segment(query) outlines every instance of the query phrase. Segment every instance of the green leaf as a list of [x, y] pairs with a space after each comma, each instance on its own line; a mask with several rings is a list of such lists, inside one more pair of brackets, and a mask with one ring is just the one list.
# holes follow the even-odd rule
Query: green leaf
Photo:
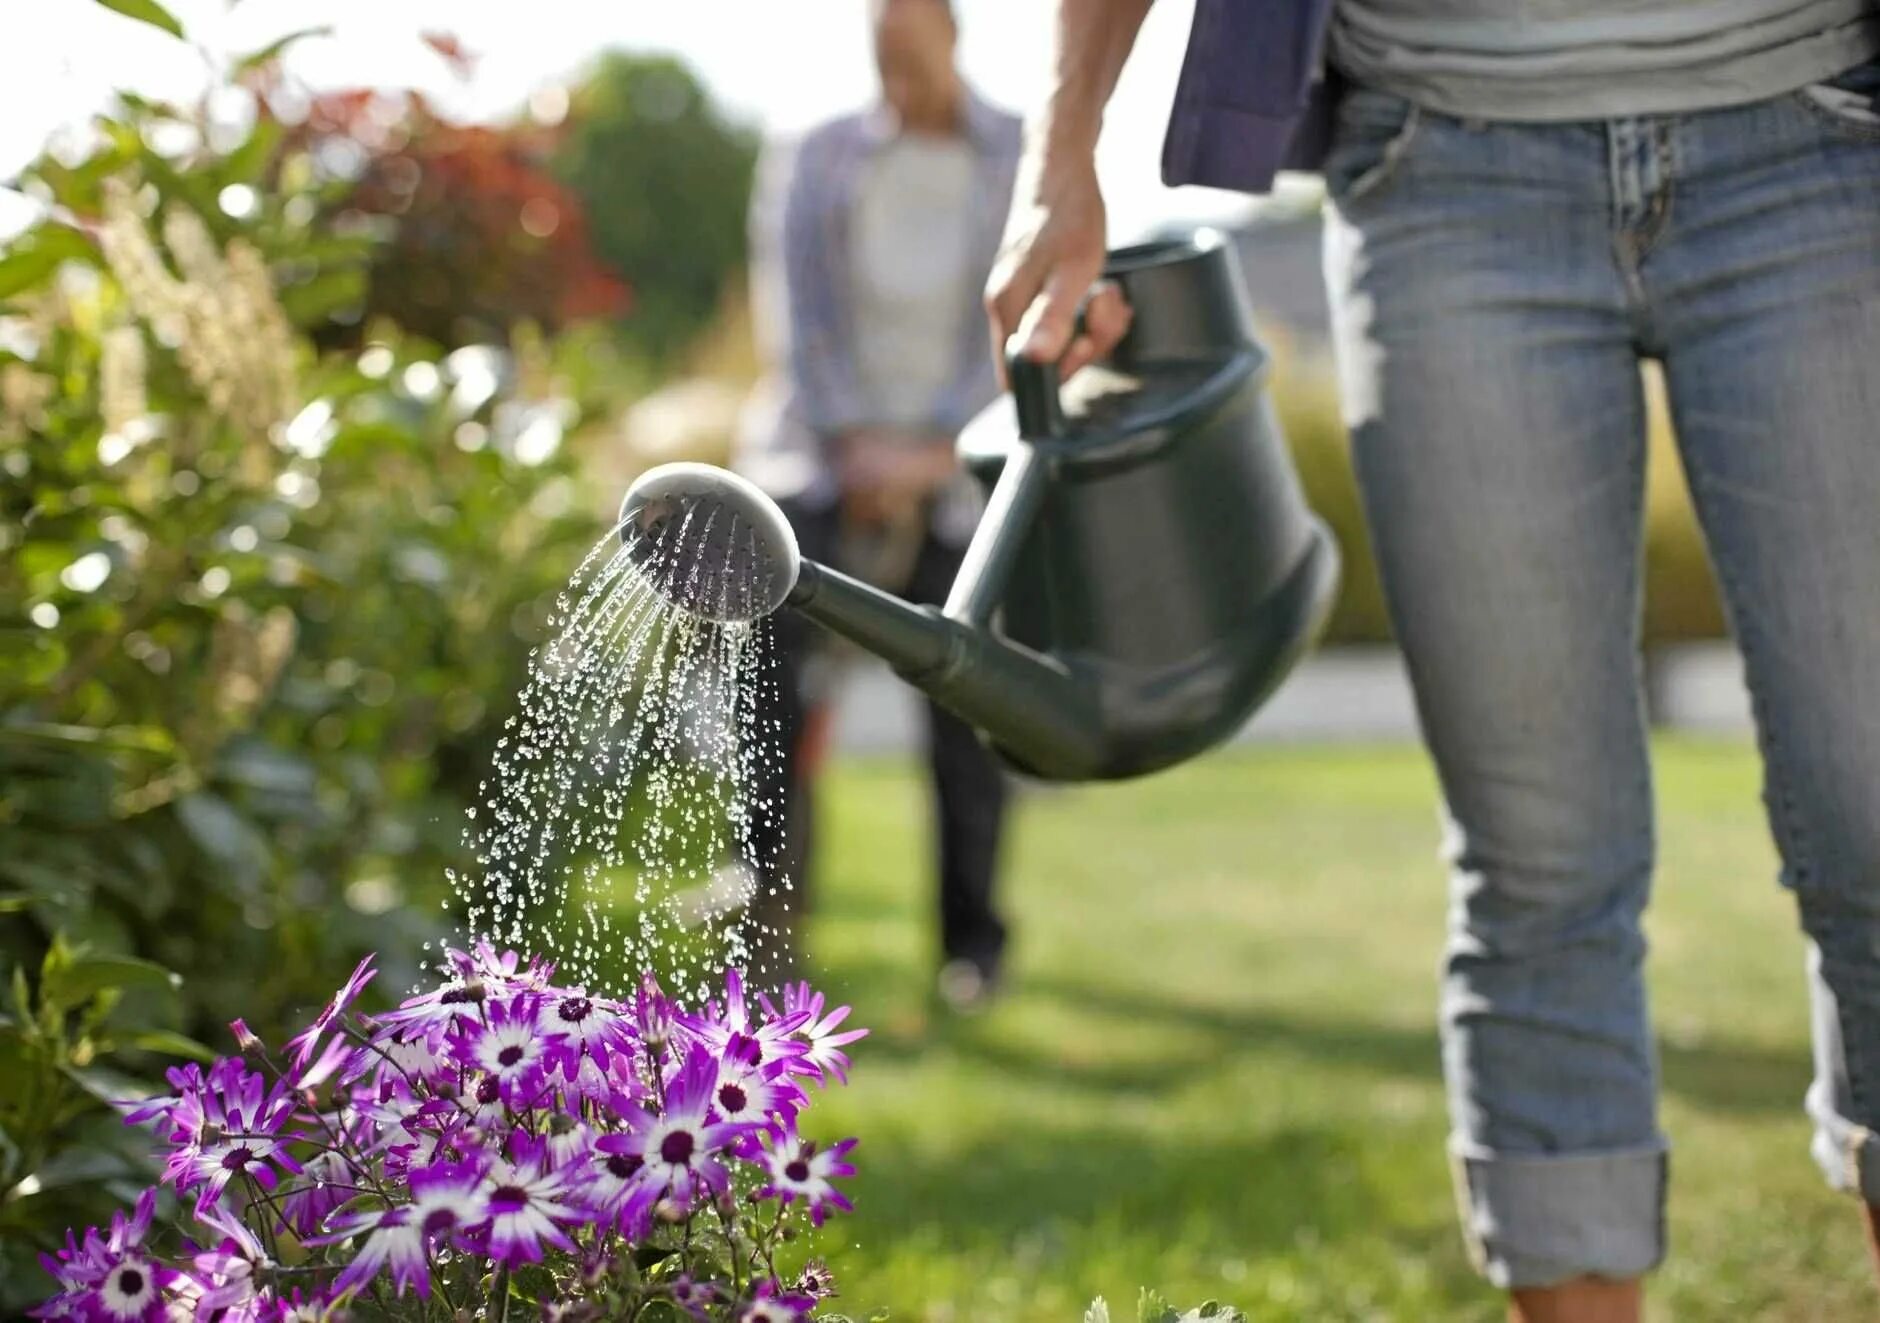
[[0, 298], [7, 298], [38, 286], [49, 280], [63, 262], [96, 260], [96, 249], [79, 230], [57, 222], [44, 222], [12, 242], [0, 260]]
[[42, 1004], [62, 1014], [78, 1008], [102, 991], [135, 988], [160, 989], [167, 992], [180, 987], [181, 977], [155, 963], [130, 957], [79, 955], [56, 961], [49, 952], [43, 974], [40, 993]]
[[275, 60], [290, 46], [306, 38], [331, 35], [334, 29], [329, 25], [316, 25], [290, 32], [267, 45], [242, 57], [235, 65], [235, 75], [244, 74]]
[[96, 0], [100, 5], [128, 17], [161, 29], [180, 39], [185, 36], [182, 24], [171, 14], [154, 0]]
[[188, 1058], [207, 1064], [212, 1063], [218, 1058], [215, 1052], [185, 1035], [169, 1030], [156, 1029], [137, 1032], [121, 1040], [125, 1045], [141, 1050]]

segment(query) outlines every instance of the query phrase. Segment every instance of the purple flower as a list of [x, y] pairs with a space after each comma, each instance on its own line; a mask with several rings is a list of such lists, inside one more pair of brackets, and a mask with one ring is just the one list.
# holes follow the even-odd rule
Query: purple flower
[[304, 1238], [322, 1231], [329, 1215], [352, 1198], [356, 1192], [352, 1161], [340, 1153], [325, 1149], [304, 1163], [304, 1182], [287, 1192], [280, 1202], [281, 1222], [297, 1236]]
[[81, 1243], [67, 1231], [66, 1246], [55, 1255], [41, 1255], [41, 1262], [61, 1287], [60, 1294], [28, 1314], [41, 1319], [81, 1318], [99, 1323], [156, 1323], [165, 1316], [164, 1288], [177, 1278], [175, 1271], [147, 1257], [142, 1246], [154, 1213], [155, 1189], [142, 1193], [129, 1219], [121, 1210], [113, 1214], [110, 1232], [102, 1237], [96, 1227], [87, 1228]]
[[696, 1044], [667, 1090], [664, 1110], [657, 1115], [641, 1111], [628, 1133], [603, 1136], [595, 1146], [609, 1155], [637, 1158], [642, 1162], [641, 1178], [657, 1199], [669, 1196], [688, 1202], [702, 1189], [717, 1193], [728, 1187], [728, 1174], [718, 1155], [755, 1126], [711, 1119], [718, 1066], [712, 1055]]
[[709, 1319], [708, 1308], [723, 1298], [722, 1290], [717, 1283], [696, 1281], [688, 1274], [683, 1274], [673, 1280], [670, 1286], [674, 1303], [694, 1319], [704, 1323]]
[[808, 1049], [792, 1035], [808, 1020], [808, 1013], [802, 1010], [780, 1018], [768, 1019], [762, 1026], [753, 1024], [747, 1008], [742, 977], [734, 966], [726, 971], [726, 995], [722, 1007], [714, 998], [702, 1014], [677, 1016], [678, 1023], [715, 1055], [722, 1053], [733, 1035], [746, 1035], [759, 1042], [765, 1062], [799, 1057]]
[[759, 1285], [752, 1298], [736, 1315], [737, 1323], [800, 1323], [807, 1318], [817, 1302], [813, 1296], [787, 1291], [776, 1279], [769, 1279]]
[[789, 1078], [783, 1060], [764, 1064], [762, 1047], [753, 1037], [733, 1033], [717, 1062], [717, 1076], [712, 1089], [713, 1110], [724, 1121], [762, 1125], [776, 1116], [790, 1122], [807, 1100], [801, 1089]]
[[492, 1162], [478, 1189], [488, 1216], [487, 1243], [491, 1259], [510, 1264], [540, 1261], [544, 1244], [560, 1250], [573, 1250], [573, 1244], [558, 1224], [575, 1224], [585, 1219], [577, 1204], [578, 1178], [574, 1170], [549, 1168], [542, 1147], [523, 1143], [515, 1161], [499, 1157]]
[[287, 1149], [280, 1132], [294, 1116], [296, 1104], [284, 1080], [268, 1091], [263, 1076], [247, 1070], [238, 1058], [222, 1058], [215, 1063], [206, 1079], [194, 1065], [170, 1071], [170, 1080], [180, 1088], [180, 1096], [147, 1104], [130, 1112], [130, 1120], [153, 1116], [160, 1120], [159, 1129], [172, 1149], [162, 1177], [183, 1193], [202, 1185], [195, 1208], [198, 1217], [219, 1198], [229, 1182], [238, 1176], [250, 1177], [271, 1190], [277, 1182], [272, 1163], [297, 1174], [302, 1168]]
[[480, 1070], [497, 1083], [502, 1097], [513, 1105], [525, 1105], [532, 1100], [528, 1096], [540, 1078], [550, 1049], [541, 1019], [541, 999], [525, 993], [508, 1002], [494, 1000], [486, 1005], [487, 1022], [467, 1021], [460, 1023], [451, 1041], [453, 1052], [463, 1064]]
[[297, 1072], [304, 1070], [319, 1050], [323, 1037], [376, 974], [371, 968], [373, 956], [369, 955], [360, 961], [353, 972], [309, 1027], [286, 1044], [293, 1066]]
[[855, 1168], [844, 1159], [858, 1141], [848, 1138], [826, 1150], [819, 1150], [815, 1142], [774, 1129], [755, 1156], [765, 1169], [767, 1181], [757, 1192], [760, 1198], [779, 1197], [786, 1206], [799, 1198], [807, 1204], [813, 1225], [821, 1226], [829, 1208], [851, 1212], [853, 1205], [832, 1183], [833, 1178], [855, 1175]]
[[866, 1036], [869, 1031], [864, 1028], [836, 1032], [839, 1025], [850, 1015], [851, 1007], [843, 1005], [823, 1017], [824, 997], [803, 980], [783, 988], [784, 1012], [779, 1014], [766, 994], [759, 994], [765, 1010], [771, 1021], [782, 1021], [799, 1014], [804, 1020], [795, 1032], [807, 1045], [807, 1050], [791, 1068], [799, 1073], [812, 1074], [826, 1085], [832, 1076], [846, 1084], [849, 1058], [838, 1049]]
[[644, 975], [635, 993], [631, 1014], [634, 1029], [640, 1042], [655, 1054], [662, 1053], [672, 1038], [675, 1027], [675, 1008], [662, 992], [655, 977], [649, 973]]
[[647, 1177], [644, 1159], [630, 1137], [615, 1135], [592, 1141], [587, 1152], [572, 1164], [582, 1175], [581, 1201], [602, 1228], [612, 1227], [629, 1238], [641, 1238], [649, 1230], [651, 1210], [660, 1193]]
[[605, 1075], [614, 1056], [633, 1057], [639, 1048], [631, 1024], [615, 1004], [601, 999], [591, 998], [577, 990], [560, 995], [544, 1011], [542, 1018], [546, 1028], [560, 1036], [550, 1052], [550, 1068], [558, 1066], [563, 1077], [572, 1083], [578, 1079], [584, 1058], [590, 1060]]
[[409, 1173], [410, 1203], [340, 1217], [329, 1234], [308, 1238], [309, 1245], [327, 1245], [364, 1233], [366, 1237], [333, 1285], [337, 1295], [362, 1288], [389, 1265], [397, 1295], [414, 1286], [420, 1297], [428, 1298], [430, 1287], [430, 1246], [484, 1221], [488, 1210], [483, 1195], [483, 1172], [471, 1164], [440, 1164]]

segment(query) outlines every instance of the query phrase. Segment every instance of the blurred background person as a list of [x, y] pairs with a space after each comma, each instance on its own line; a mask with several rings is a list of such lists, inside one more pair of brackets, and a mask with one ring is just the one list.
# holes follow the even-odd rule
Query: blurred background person
[[[739, 447], [740, 467], [785, 506], [804, 552], [922, 603], [943, 601], [979, 514], [979, 497], [953, 456], [958, 431], [999, 392], [978, 293], [996, 253], [1020, 148], [1020, 121], [977, 96], [957, 71], [957, 22], [948, 0], [877, 0], [870, 8], [880, 102], [821, 125], [793, 144], [774, 146], [760, 165], [752, 212], [752, 282], [759, 341], [771, 374], [749, 408]], [[1002, 771], [968, 726], [929, 704], [927, 751], [935, 800], [942, 999], [959, 1010], [981, 1004], [997, 987], [1006, 934], [993, 900], [1008, 794]], [[752, 912], [777, 963], [789, 963], [806, 903], [819, 706], [831, 660], [813, 626], [787, 611], [776, 617], [772, 675], [761, 700], [781, 754], [760, 773], [756, 795], [770, 806], [753, 832], [759, 872]]]

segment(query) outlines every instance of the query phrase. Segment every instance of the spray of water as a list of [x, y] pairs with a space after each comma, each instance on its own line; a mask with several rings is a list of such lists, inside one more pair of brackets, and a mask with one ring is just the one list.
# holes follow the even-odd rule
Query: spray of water
[[[756, 843], [781, 837], [761, 829], [780, 808], [762, 793], [778, 755], [775, 731], [763, 729], [769, 631], [764, 622], [724, 621], [726, 599], [739, 585], [698, 582], [698, 556], [686, 553], [712, 535], [710, 515], [647, 548], [612, 532], [588, 553], [557, 600], [548, 641], [531, 653], [529, 673], [465, 832], [476, 867], [450, 875], [462, 937], [555, 958], [567, 981], [610, 992], [642, 969], [657, 969], [676, 993], [700, 999], [728, 965], [743, 969], [760, 985], [784, 974], [789, 935], [761, 927], [756, 916], [788, 910], [782, 897], [753, 908], [756, 888], [784, 886]], [[665, 576], [684, 576], [683, 593]]]

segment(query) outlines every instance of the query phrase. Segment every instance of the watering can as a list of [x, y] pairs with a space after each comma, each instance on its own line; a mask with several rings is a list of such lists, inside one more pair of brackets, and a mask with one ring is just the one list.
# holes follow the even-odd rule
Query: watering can
[[622, 505], [622, 534], [659, 590], [689, 611], [727, 621], [752, 620], [787, 606], [888, 661], [901, 676], [979, 730], [1010, 766], [1043, 779], [1074, 781], [1134, 777], [1180, 762], [1232, 736], [1315, 641], [1336, 590], [1339, 557], [1329, 532], [1307, 507], [1264, 389], [1270, 362], [1254, 337], [1235, 255], [1218, 234], [1206, 230], [1182, 239], [1113, 251], [1105, 269], [1134, 310], [1129, 332], [1108, 358], [1060, 384], [1055, 366], [1009, 357], [1010, 392], [962, 431], [960, 458], [989, 489], [987, 505], [944, 608], [918, 606], [802, 556], [780, 509], [746, 479], [706, 464], [665, 464], [634, 482]]

